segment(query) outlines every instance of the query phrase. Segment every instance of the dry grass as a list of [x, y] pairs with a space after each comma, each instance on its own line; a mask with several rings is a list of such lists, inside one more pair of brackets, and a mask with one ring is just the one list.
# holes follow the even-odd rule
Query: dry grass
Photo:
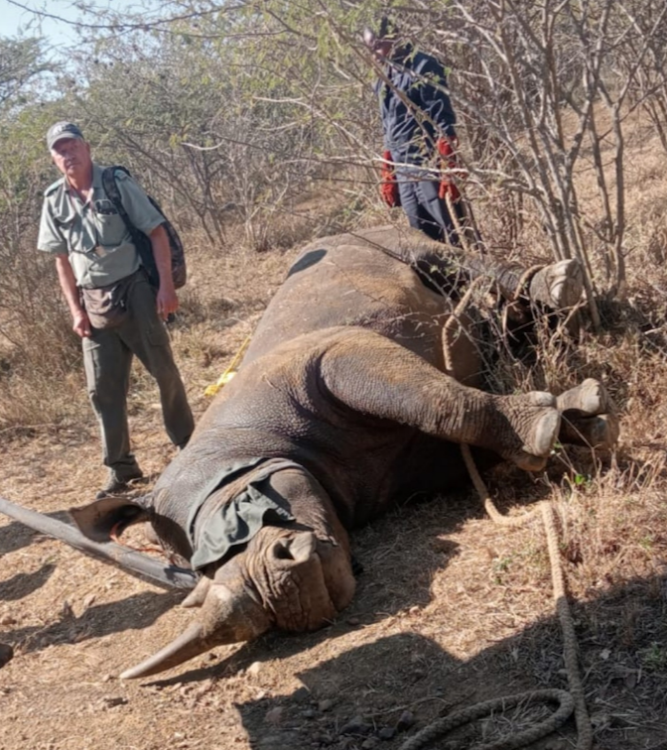
[[[358, 715], [375, 730], [396, 728], [407, 710], [418, 727], [472, 702], [537, 687], [564, 687], [561, 635], [553, 613], [549, 565], [541, 527], [537, 521], [510, 531], [486, 520], [472, 493], [410, 502], [354, 535], [355, 554], [364, 567], [354, 604], [326, 631], [296, 638], [272, 635], [248, 646], [221, 648], [156, 682], [121, 684], [112, 676], [174, 636], [190, 618], [174, 606], [180, 595], [167, 594], [5, 521], [0, 530], [3, 571], [0, 582], [0, 640], [13, 643], [17, 656], [0, 672], [0, 749], [47, 748], [54, 750], [183, 748], [281, 750], [285, 748], [369, 748], [367, 735], [340, 733], [345, 724]], [[667, 633], [665, 571], [667, 556], [667, 475], [665, 470], [667, 358], [664, 337], [664, 207], [667, 195], [657, 143], [645, 134], [633, 140], [628, 176], [632, 214], [629, 302], [603, 308], [606, 330], [598, 338], [586, 333], [576, 351], [543, 345], [536, 368], [505, 364], [498, 381], [503, 389], [538, 387], [563, 389], [591, 375], [605, 381], [623, 416], [621, 443], [614, 456], [597, 457], [582, 449], [561, 449], [543, 475], [532, 477], [502, 465], [488, 479], [498, 506], [507, 513], [521, 514], [538, 499], [551, 498], [560, 518], [562, 558], [572, 598], [589, 708], [594, 720], [596, 750], [657, 750], [667, 740]], [[63, 381], [1, 380], [0, 494], [48, 513], [87, 501], [105, 474], [99, 465], [96, 428], [85, 399], [78, 366]], [[191, 279], [182, 296], [182, 311], [171, 338], [196, 413], [205, 410], [204, 387], [216, 380], [255, 325], [293, 253], [243, 250], [243, 226], [224, 249], [189, 238]], [[157, 475], [173, 455], [161, 427], [155, 388], [139, 367], [132, 390], [132, 433], [144, 470]], [[488, 736], [525, 724], [528, 712], [520, 711], [477, 729]], [[572, 748], [574, 728], [567, 725], [560, 736], [538, 746], [543, 750]], [[474, 735], [463, 733], [442, 747], [471, 747]], [[398, 750], [406, 735], [400, 731], [380, 747]], [[540, 257], [538, 230], [527, 263]], [[360, 223], [377, 223], [387, 217], [371, 211]], [[302, 209], [317, 214], [317, 200]]]

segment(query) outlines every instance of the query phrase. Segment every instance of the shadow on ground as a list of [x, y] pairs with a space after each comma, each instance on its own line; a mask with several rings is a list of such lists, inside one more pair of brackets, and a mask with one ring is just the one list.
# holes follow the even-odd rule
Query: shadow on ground
[[[409, 631], [364, 644], [298, 675], [303, 686], [288, 696], [264, 697], [237, 706], [253, 750], [285, 750], [296, 747], [335, 750], [361, 750], [378, 747], [397, 750], [413, 735], [442, 716], [485, 700], [546, 687], [568, 689], [563, 667], [560, 628], [555, 618], [546, 618], [464, 662], [442, 650], [435, 641]], [[667, 619], [665, 615], [665, 579], [656, 577], [650, 580], [634, 580], [587, 604], [576, 605], [574, 610], [588, 705], [594, 728], [596, 750], [661, 749], [667, 748]], [[423, 747], [431, 749], [466, 750], [544, 718], [547, 707], [503, 713], [495, 723], [487, 720], [462, 729]], [[534, 750], [570, 750], [575, 744], [576, 730], [572, 719], [556, 734], [528, 746]]]
[[34, 652], [56, 644], [75, 643], [92, 638], [99, 638], [109, 634], [122, 632], [129, 629], [138, 630], [149, 627], [163, 614], [183, 599], [183, 592], [176, 592], [164, 593], [144, 592], [119, 601], [88, 607], [78, 618], [67, 607], [60, 613], [60, 620], [46, 627], [41, 625], [18, 628], [2, 633], [2, 641], [15, 647], [19, 646], [23, 652]]

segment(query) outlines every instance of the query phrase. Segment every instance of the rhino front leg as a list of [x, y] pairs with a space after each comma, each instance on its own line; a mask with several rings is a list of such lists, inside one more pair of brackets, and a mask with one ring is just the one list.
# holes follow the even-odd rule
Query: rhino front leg
[[619, 420], [616, 414], [616, 409], [604, 386], [597, 380], [590, 378], [585, 380], [579, 385], [558, 396], [557, 403], [562, 416], [559, 438], [560, 442], [597, 448], [611, 448], [617, 443], [620, 432]]
[[378, 417], [416, 428], [427, 434], [455, 443], [466, 443], [491, 450], [527, 470], [535, 471], [543, 468], [557, 438], [560, 424], [560, 416], [555, 397], [545, 391], [513, 396], [497, 396], [464, 385], [440, 371], [423, 359], [387, 338], [364, 329], [349, 328], [331, 344], [319, 363], [321, 379], [336, 400], [362, 414]]

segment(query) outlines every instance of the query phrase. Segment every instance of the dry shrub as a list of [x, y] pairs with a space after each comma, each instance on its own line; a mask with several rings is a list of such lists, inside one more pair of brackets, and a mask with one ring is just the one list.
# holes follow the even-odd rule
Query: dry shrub
[[[29, 425], [51, 424], [78, 410], [80, 380], [71, 376], [80, 369], [81, 356], [79, 343], [72, 331], [69, 314], [60, 296], [53, 266], [46, 258], [34, 257], [14, 270], [14, 282], [3, 289], [0, 319], [0, 429], [7, 431]], [[37, 253], [32, 248], [24, 252]]]

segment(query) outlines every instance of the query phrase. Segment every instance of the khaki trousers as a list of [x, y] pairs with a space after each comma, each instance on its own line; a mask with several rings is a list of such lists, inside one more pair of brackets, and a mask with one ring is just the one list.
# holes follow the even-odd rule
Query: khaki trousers
[[155, 380], [159, 388], [164, 423], [168, 436], [174, 445], [185, 444], [194, 430], [194, 421], [178, 369], [174, 361], [167, 331], [156, 310], [155, 291], [143, 273], [138, 273], [136, 282], [131, 284], [127, 297], [128, 316], [119, 326], [111, 329], [92, 329], [92, 337], [82, 339], [85, 371], [89, 398], [100, 425], [104, 463], [118, 479], [124, 480], [138, 476], [141, 471], [131, 450], [127, 412], [127, 399], [132, 359], [135, 354]]

